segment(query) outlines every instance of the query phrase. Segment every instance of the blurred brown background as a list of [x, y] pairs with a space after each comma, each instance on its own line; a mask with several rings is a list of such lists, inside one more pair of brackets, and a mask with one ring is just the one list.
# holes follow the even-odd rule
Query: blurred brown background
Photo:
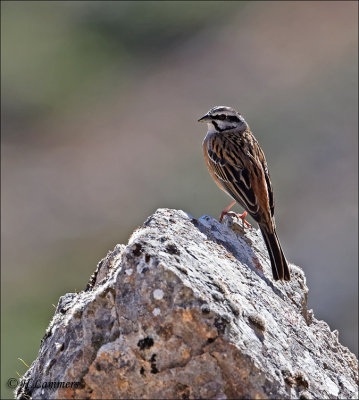
[[2, 72], [2, 398], [11, 396], [5, 381], [26, 369], [17, 356], [31, 363], [37, 354], [41, 340], [59, 298], [64, 293], [83, 289], [97, 262], [117, 243], [125, 243], [132, 231], [159, 207], [180, 208], [197, 217], [206, 214], [217, 216], [230, 201], [213, 183], [205, 167], [201, 147], [206, 127], [195, 121], [214, 105], [231, 105], [245, 116], [266, 154], [275, 191], [277, 227], [288, 259], [305, 270], [310, 291], [309, 302], [317, 318], [325, 319], [332, 329], [338, 329], [341, 342], [357, 353], [357, 131], [358, 83], [357, 2], [344, 1], [292, 2], [118, 2], [102, 1], [60, 2], [2, 1], [1, 6]]

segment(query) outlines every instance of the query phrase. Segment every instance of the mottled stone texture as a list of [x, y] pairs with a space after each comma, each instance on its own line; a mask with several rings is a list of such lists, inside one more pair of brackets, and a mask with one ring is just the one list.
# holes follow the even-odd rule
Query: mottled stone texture
[[273, 281], [268, 258], [261, 235], [256, 229], [244, 229], [229, 216], [222, 224], [207, 215], [197, 220], [182, 211], [160, 209], [131, 235], [128, 246], [119, 245], [100, 262], [85, 291], [61, 297], [55, 314], [42, 341], [38, 357], [23, 378], [23, 385], [29, 378], [42, 382], [79, 382], [78, 387], [65, 387], [55, 390], [47, 388], [35, 388], [30, 384], [17, 389], [16, 397], [102, 399], [119, 398], [202, 398], [231, 399], [298, 398], [306, 399], [329, 398], [357, 398], [357, 361], [354, 355], [338, 342], [338, 332], [332, 332], [326, 323], [315, 319], [312, 311], [307, 309], [307, 288], [303, 271], [291, 264], [292, 281], [286, 283]]

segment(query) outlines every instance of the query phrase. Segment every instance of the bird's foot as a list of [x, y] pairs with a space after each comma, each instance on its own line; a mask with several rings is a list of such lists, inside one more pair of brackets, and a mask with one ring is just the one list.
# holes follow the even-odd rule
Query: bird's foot
[[234, 217], [238, 217], [237, 218], [242, 220], [243, 222], [243, 226], [245, 223], [248, 227], [252, 227], [252, 225], [248, 222], [245, 220], [246, 214], [247, 216], [247, 211], [243, 211], [245, 212], [242, 214], [232, 212], [224, 211], [221, 214], [220, 219], [219, 217], [219, 222], [222, 222], [224, 216], [227, 215]]
[[221, 223], [222, 221], [224, 216], [228, 214], [228, 211], [232, 208], [235, 203], [235, 201], [232, 201], [222, 212], [219, 218], [219, 222]]

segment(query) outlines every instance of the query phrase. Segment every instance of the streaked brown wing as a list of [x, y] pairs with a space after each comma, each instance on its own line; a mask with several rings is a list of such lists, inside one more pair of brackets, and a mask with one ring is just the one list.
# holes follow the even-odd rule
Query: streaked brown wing
[[[256, 220], [258, 219], [259, 206], [254, 192], [250, 183], [250, 171], [245, 167], [245, 163], [238, 159], [238, 154], [234, 157], [233, 153], [231, 154], [222, 147], [220, 150], [215, 146], [211, 146], [210, 140], [207, 145], [208, 162], [214, 173], [227, 193], [240, 204], [243, 208], [249, 212], [252, 217]], [[235, 165], [233, 161], [237, 161]]]
[[272, 186], [268, 169], [266, 161], [263, 154], [262, 163], [261, 161], [262, 165], [266, 182], [267, 186], [268, 195], [270, 208], [272, 218], [274, 215], [274, 199]]

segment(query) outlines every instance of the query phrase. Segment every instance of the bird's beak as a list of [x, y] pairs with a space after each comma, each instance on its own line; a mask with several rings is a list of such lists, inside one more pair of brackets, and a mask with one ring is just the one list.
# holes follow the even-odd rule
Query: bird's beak
[[211, 119], [209, 115], [207, 114], [205, 115], [201, 118], [197, 121], [199, 122], [206, 122], [210, 120]]

